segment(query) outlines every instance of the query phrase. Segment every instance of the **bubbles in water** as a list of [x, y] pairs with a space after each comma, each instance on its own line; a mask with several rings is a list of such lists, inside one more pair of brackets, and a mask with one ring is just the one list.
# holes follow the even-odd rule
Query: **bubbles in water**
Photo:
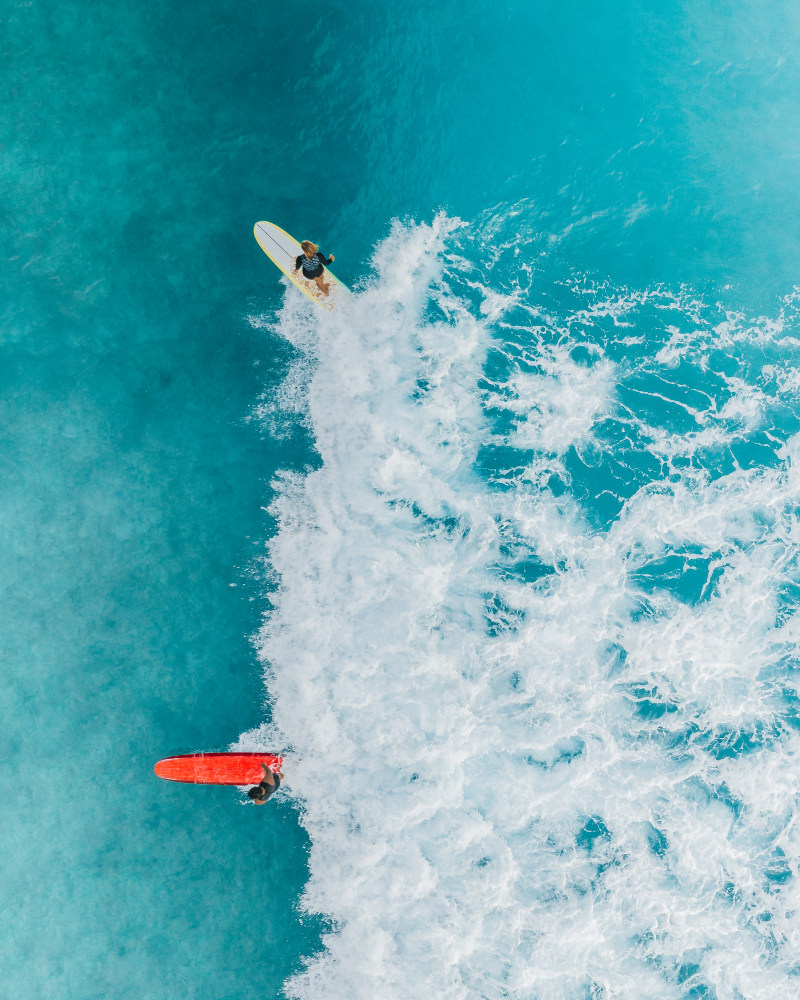
[[484, 274], [471, 229], [440, 216], [431, 226], [397, 224], [374, 254], [374, 278], [333, 314], [322, 314], [290, 289], [275, 327], [298, 351], [280, 395], [258, 409], [269, 427], [300, 418], [313, 433], [319, 466], [279, 477], [272, 507], [278, 526], [267, 555], [279, 583], [258, 641], [273, 709], [272, 722], [247, 740], [293, 748], [287, 772], [312, 843], [305, 907], [332, 919], [324, 951], [286, 986], [300, 998], [590, 998], [788, 997], [797, 974], [796, 751], [798, 739], [797, 634], [798, 449], [795, 300], [789, 296], [775, 320], [724, 314], [685, 292], [613, 290], [582, 279], [548, 286], [516, 263], [504, 273], [498, 233]]

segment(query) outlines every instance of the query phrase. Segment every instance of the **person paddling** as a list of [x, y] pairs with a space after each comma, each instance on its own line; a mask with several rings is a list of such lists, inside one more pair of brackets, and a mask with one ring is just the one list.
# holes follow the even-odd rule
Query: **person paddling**
[[265, 804], [268, 800], [279, 788], [284, 776], [280, 771], [272, 771], [267, 764], [261, 764], [264, 775], [264, 779], [256, 786], [249, 789], [247, 794], [253, 800], [255, 804]]
[[304, 241], [300, 244], [304, 252], [295, 259], [295, 275], [302, 268], [303, 277], [310, 280], [314, 280], [323, 295], [327, 296], [330, 289], [329, 285], [325, 283], [323, 278], [325, 266], [330, 264], [336, 259], [332, 253], [328, 259], [319, 250], [317, 245], [309, 241]]

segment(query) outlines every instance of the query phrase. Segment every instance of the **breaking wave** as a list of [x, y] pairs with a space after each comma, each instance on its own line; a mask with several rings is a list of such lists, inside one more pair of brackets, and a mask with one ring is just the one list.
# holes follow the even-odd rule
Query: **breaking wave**
[[279, 394], [260, 403], [257, 415], [271, 428], [304, 423], [319, 455], [316, 467], [277, 478], [271, 508], [278, 526], [264, 553], [271, 607], [258, 638], [272, 720], [239, 745], [290, 748], [287, 778], [310, 838], [310, 877], [301, 906], [332, 921], [322, 951], [285, 987], [290, 997], [331, 1000], [670, 998], [786, 998], [796, 992], [800, 949], [797, 799], [800, 460], [797, 304], [789, 295], [774, 317], [748, 318], [686, 291], [612, 289], [577, 275], [548, 281], [546, 251], [485, 221], [469, 226], [441, 216], [430, 225], [397, 224], [375, 252], [372, 277], [335, 314], [323, 314], [290, 288], [279, 315], [266, 321], [294, 346], [295, 360]]

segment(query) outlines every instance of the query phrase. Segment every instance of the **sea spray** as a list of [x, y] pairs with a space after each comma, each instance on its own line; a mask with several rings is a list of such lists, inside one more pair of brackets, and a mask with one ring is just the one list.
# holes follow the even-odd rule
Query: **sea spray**
[[578, 277], [548, 288], [514, 258], [506, 268], [496, 252], [481, 266], [480, 233], [439, 216], [431, 226], [398, 223], [374, 254], [373, 275], [340, 312], [324, 316], [290, 290], [274, 326], [299, 352], [281, 395], [260, 404], [260, 418], [304, 419], [315, 440], [319, 467], [281, 475], [273, 484], [275, 531], [265, 561], [277, 584], [258, 640], [273, 720], [241, 743], [292, 749], [286, 776], [311, 841], [310, 873], [302, 905], [332, 921], [323, 952], [285, 986], [297, 998], [591, 998], [788, 997], [797, 981], [796, 751], [800, 700], [796, 682], [799, 504], [795, 299], [788, 297], [775, 320], [725, 313], [686, 290], [613, 290]]

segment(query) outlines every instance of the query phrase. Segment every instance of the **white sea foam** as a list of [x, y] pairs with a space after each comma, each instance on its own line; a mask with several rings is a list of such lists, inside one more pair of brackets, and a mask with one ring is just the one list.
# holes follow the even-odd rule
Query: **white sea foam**
[[[670, 998], [701, 996], [784, 1000], [796, 994], [798, 941], [797, 714], [795, 585], [800, 527], [800, 439], [772, 413], [783, 392], [797, 396], [785, 357], [701, 384], [721, 337], [739, 352], [771, 338], [781, 323], [714, 317], [687, 294], [585, 292], [572, 314], [557, 316], [552, 305], [521, 302], [513, 288], [490, 288], [460, 263], [441, 271], [456, 225], [441, 217], [431, 226], [396, 226], [374, 255], [374, 281], [333, 315], [322, 315], [290, 290], [276, 327], [301, 353], [281, 395], [262, 416], [305, 414], [322, 463], [306, 474], [284, 474], [274, 485], [278, 533], [268, 543], [268, 560], [280, 583], [258, 641], [273, 709], [273, 723], [243, 737], [243, 744], [291, 748], [287, 775], [311, 841], [310, 878], [302, 904], [333, 921], [323, 952], [286, 986], [290, 997], [332, 1000]], [[623, 401], [628, 383], [651, 373], [676, 381], [677, 352], [692, 362], [698, 383], [671, 381], [659, 394], [689, 401], [674, 419]], [[720, 455], [764, 426], [771, 428], [769, 462], [721, 463]], [[637, 355], [643, 309], [662, 323]], [[601, 518], [603, 489], [620, 498], [615, 516]], [[581, 468], [599, 468], [597, 493], [581, 486]], [[592, 347], [582, 361], [570, 353], [577, 342]]]

